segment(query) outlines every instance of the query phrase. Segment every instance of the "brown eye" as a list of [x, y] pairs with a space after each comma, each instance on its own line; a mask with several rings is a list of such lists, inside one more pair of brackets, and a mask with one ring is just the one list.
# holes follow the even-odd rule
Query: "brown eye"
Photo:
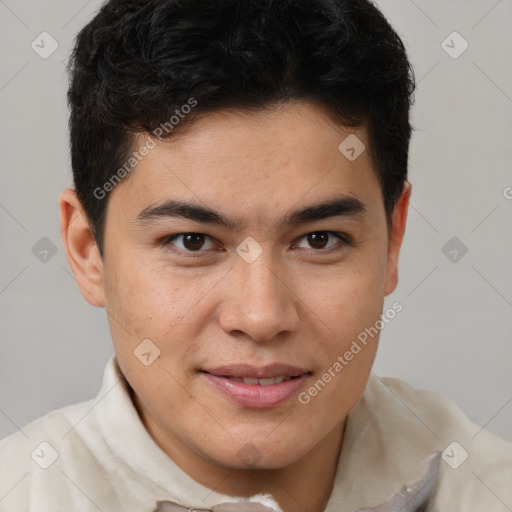
[[[310, 248], [312, 248], [320, 251], [325, 249], [329, 249], [340, 243], [340, 241], [342, 245], [343, 243], [348, 244], [348, 239], [345, 238], [340, 234], [328, 231], [320, 231], [316, 232], [313, 232], [303, 236], [300, 240], [306, 240]], [[296, 247], [301, 247], [299, 243]], [[332, 243], [330, 239], [334, 241]]]
[[172, 245], [182, 252], [205, 252], [205, 250], [213, 248], [213, 244], [210, 240], [208, 247], [208, 241], [209, 237], [207, 235], [199, 233], [181, 233], [166, 237], [163, 241], [163, 245]]
[[321, 249], [325, 248], [326, 244], [328, 243], [329, 235], [327, 232], [317, 232], [309, 234], [307, 236], [308, 243], [314, 248], [317, 249]]
[[183, 235], [183, 245], [187, 250], [195, 251], [201, 249], [204, 244], [204, 235], [200, 234], [192, 233]]

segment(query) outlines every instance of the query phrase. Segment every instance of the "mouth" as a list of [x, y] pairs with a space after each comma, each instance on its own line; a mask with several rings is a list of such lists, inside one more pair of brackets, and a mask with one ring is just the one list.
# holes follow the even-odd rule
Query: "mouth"
[[236, 382], [242, 382], [248, 384], [266, 386], [277, 384], [279, 384], [285, 381], [295, 379], [299, 376], [294, 377], [290, 377], [282, 376], [267, 378], [257, 379], [259, 378], [241, 377], [220, 376], [218, 377], [223, 377]]
[[256, 367], [244, 364], [224, 366], [200, 371], [211, 385], [234, 402], [244, 407], [258, 409], [276, 407], [284, 403], [297, 393], [313, 372], [306, 369], [283, 364], [275, 364], [262, 367]]
[[297, 367], [282, 363], [275, 363], [259, 367], [246, 364], [234, 364], [202, 369], [201, 371], [214, 375], [228, 378], [255, 379], [261, 380], [282, 378], [288, 379], [311, 373], [311, 371], [302, 367]]

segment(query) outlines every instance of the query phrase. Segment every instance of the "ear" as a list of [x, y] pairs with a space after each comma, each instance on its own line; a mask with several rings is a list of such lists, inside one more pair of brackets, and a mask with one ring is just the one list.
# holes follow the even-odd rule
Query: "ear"
[[102, 272], [103, 266], [95, 240], [90, 228], [86, 215], [74, 189], [64, 189], [59, 196], [60, 225], [63, 244], [65, 248], [67, 259], [73, 272], [80, 291], [83, 296], [91, 305], [101, 307], [105, 306], [105, 301], [103, 289]]
[[386, 296], [394, 291], [398, 283], [398, 261], [401, 244], [404, 236], [410, 199], [412, 187], [410, 183], [406, 181], [401, 195], [397, 203], [394, 208], [392, 218], [392, 223], [389, 235], [388, 251], [386, 273], [386, 278], [384, 292]]

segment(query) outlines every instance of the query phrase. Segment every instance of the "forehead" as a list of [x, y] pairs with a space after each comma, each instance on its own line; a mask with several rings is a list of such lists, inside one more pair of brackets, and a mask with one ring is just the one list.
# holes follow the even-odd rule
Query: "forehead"
[[[321, 108], [310, 102], [291, 102], [286, 105], [254, 113], [231, 110], [212, 113], [199, 118], [185, 130], [162, 141], [155, 139], [156, 145], [137, 165], [128, 178], [114, 189], [110, 200], [120, 206], [121, 196], [131, 201], [122, 201], [132, 217], [143, 209], [170, 199], [190, 200], [246, 220], [250, 218], [261, 222], [301, 204], [307, 204], [337, 195], [353, 196], [368, 204], [369, 213], [382, 207], [380, 187], [368, 154], [368, 143], [366, 129], [349, 130], [331, 121]], [[140, 145], [146, 139], [139, 137], [136, 142]]]

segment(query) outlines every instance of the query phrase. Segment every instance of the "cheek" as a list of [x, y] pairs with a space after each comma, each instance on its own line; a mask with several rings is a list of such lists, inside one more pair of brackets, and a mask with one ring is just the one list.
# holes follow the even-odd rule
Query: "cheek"
[[106, 293], [110, 301], [111, 308], [116, 310], [130, 325], [130, 331], [134, 336], [146, 335], [150, 331], [157, 331], [165, 326], [169, 329], [179, 318], [184, 316], [200, 298], [201, 290], [194, 281], [183, 282], [177, 276], [156, 267], [150, 262], [128, 261], [124, 260], [119, 262], [115, 269], [109, 273]]
[[360, 261], [358, 265], [340, 267], [321, 278], [313, 275], [303, 282], [302, 296], [305, 297], [305, 301], [331, 329], [346, 338], [349, 334], [354, 334], [353, 330], [363, 326], [369, 321], [375, 321], [381, 312], [384, 298], [383, 290], [385, 279], [385, 265], [377, 260], [372, 264]]
[[[379, 332], [375, 331], [375, 325], [382, 313], [384, 300], [383, 291], [385, 276], [385, 263], [376, 255], [372, 258], [357, 258], [357, 264], [341, 267], [331, 273], [331, 278], [322, 280], [322, 286], [308, 286], [303, 296], [308, 298], [307, 303], [316, 314], [312, 318], [318, 328], [315, 333], [316, 345], [315, 349], [321, 365], [319, 376], [330, 369], [330, 373], [325, 376], [330, 385], [321, 393], [322, 397], [310, 405], [315, 413], [322, 414], [319, 404], [328, 402], [339, 405], [343, 409], [356, 403], [364, 388], [375, 357], [378, 346]], [[342, 363], [339, 362], [338, 357], [342, 357]]]
[[196, 350], [193, 340], [198, 339], [198, 334], [209, 319], [204, 313], [208, 291], [213, 286], [211, 277], [193, 277], [191, 273], [170, 271], [169, 267], [164, 267], [152, 264], [144, 265], [124, 260], [109, 272], [106, 290], [110, 329], [120, 364], [126, 369], [140, 366], [140, 362], [134, 356], [139, 345], [145, 340], [150, 339], [160, 352], [157, 361], [158, 365], [165, 361], [165, 366], [170, 368], [182, 366], [187, 354]]
[[357, 402], [364, 390], [376, 355], [380, 332], [374, 328], [382, 313], [383, 299], [382, 289], [383, 285], [382, 268], [377, 267], [373, 270], [365, 267], [365, 270], [356, 270], [339, 277], [336, 282], [332, 282], [325, 293], [310, 296], [315, 305], [319, 320], [314, 320], [319, 327], [316, 338], [315, 352], [321, 363], [317, 369], [316, 379], [309, 388], [305, 390], [301, 404], [307, 403], [311, 417], [318, 417], [320, 423], [333, 424], [347, 414]]

